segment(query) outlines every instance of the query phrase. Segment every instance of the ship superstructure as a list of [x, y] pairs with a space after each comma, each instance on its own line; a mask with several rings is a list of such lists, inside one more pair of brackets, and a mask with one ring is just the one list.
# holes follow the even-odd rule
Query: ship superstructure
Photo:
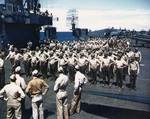
[[18, 47], [25, 47], [29, 41], [33, 43], [33, 46], [35, 46], [39, 44], [40, 34], [40, 30], [42, 26], [48, 25], [52, 25], [53, 23], [53, 17], [51, 13], [49, 15], [48, 11], [44, 12], [42, 12], [40, 11], [41, 5], [39, 1], [40, 0], [5, 0], [4, 3], [5, 4], [0, 4], [0, 41], [5, 45], [9, 43], [9, 44], [13, 44]]

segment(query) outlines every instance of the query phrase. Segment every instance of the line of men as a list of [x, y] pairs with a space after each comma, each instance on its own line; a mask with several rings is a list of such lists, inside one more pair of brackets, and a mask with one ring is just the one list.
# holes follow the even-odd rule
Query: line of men
[[[141, 61], [142, 55], [141, 57], [141, 52], [136, 48], [132, 51], [130, 47], [130, 43], [128, 40], [111, 38], [111, 39], [107, 40], [101, 39], [91, 39], [87, 41], [83, 41], [63, 42], [64, 43], [56, 42], [52, 42], [49, 44], [40, 47], [37, 47], [35, 51], [26, 48], [22, 54], [19, 53], [17, 49], [13, 48], [14, 47], [10, 48], [10, 51], [6, 58], [6, 59], [10, 59], [12, 66], [12, 72], [15, 67], [19, 66], [21, 62], [24, 66], [24, 71], [25, 69], [26, 76], [30, 76], [32, 71], [36, 69], [38, 69], [43, 77], [44, 79], [49, 77], [47, 76], [55, 77], [55, 80], [57, 75], [56, 73], [59, 67], [63, 67], [64, 72], [69, 75], [69, 79], [73, 81], [74, 80], [75, 70], [75, 66], [78, 65], [80, 69], [81, 72], [89, 77], [89, 81], [93, 84], [97, 84], [97, 78], [102, 79], [102, 83], [105, 87], [107, 84], [110, 88], [115, 81], [116, 85], [121, 88], [124, 86], [123, 82], [126, 81], [126, 76], [129, 75], [131, 80], [130, 79], [131, 88], [134, 89], [136, 88], [135, 83], [136, 78], [138, 73], [139, 73], [139, 64]], [[134, 84], [132, 80], [132, 78], [134, 80]], [[135, 75], [136, 76], [131, 76], [131, 75]], [[135, 74], [132, 73], [134, 72]]]
[[[68, 74], [70, 79], [74, 80], [75, 71], [74, 70], [76, 65], [79, 65], [80, 69], [81, 72], [88, 75], [91, 82], [93, 84], [97, 83], [97, 75], [98, 77], [103, 79], [102, 81], [103, 85], [107, 85], [111, 86], [112, 84], [113, 82], [117, 82], [117, 86], [122, 88], [122, 82], [125, 81], [125, 78], [127, 74], [131, 75], [129, 66], [133, 61], [137, 61], [136, 66], [131, 68], [136, 68], [137, 72], [138, 75], [139, 71], [139, 67], [138, 65], [141, 61], [142, 56], [141, 55], [140, 51], [137, 50], [139, 49], [135, 49], [135, 51], [132, 51], [129, 46], [129, 42], [128, 40], [116, 39], [105, 40], [97, 39], [91, 39], [93, 40], [83, 41], [78, 41], [59, 43], [60, 42], [56, 43], [53, 42], [47, 45], [42, 46], [41, 48], [37, 47], [35, 51], [29, 49], [25, 49], [23, 53], [19, 53], [17, 49], [12, 47], [9, 48], [10, 51], [5, 60], [9, 59], [12, 65], [12, 71], [16, 68], [14, 67], [20, 66], [21, 62], [24, 66], [24, 71], [25, 69], [26, 76], [30, 76], [32, 71], [37, 68], [41, 73], [44, 79], [49, 77], [47, 76], [56, 77], [56, 73], [58, 69], [58, 67], [62, 66], [66, 74]], [[130, 87], [134, 87], [136, 86], [132, 86]], [[111, 82], [112, 79], [112, 83]]]

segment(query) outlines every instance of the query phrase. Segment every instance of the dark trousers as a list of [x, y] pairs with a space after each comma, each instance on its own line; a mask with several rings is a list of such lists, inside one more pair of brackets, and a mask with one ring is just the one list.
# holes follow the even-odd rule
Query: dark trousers
[[104, 67], [102, 68], [103, 80], [103, 84], [107, 84], [107, 82], [109, 86], [110, 82], [110, 78], [109, 71], [109, 67]]
[[68, 65], [68, 67], [69, 79], [72, 81], [74, 81], [75, 75], [75, 69], [74, 65]]
[[57, 62], [53, 64], [49, 64], [48, 67], [49, 72], [52, 77], [56, 77], [57, 67], [58, 63]]
[[4, 87], [5, 83], [5, 72], [4, 68], [0, 68], [0, 89]]
[[34, 69], [39, 70], [39, 64], [37, 63], [31, 63], [31, 71], [32, 71], [36, 70]]
[[31, 70], [30, 72], [31, 65], [30, 61], [24, 61], [24, 68], [26, 76], [30, 76], [31, 72]]
[[47, 62], [40, 62], [40, 70], [42, 74], [43, 78], [47, 78], [47, 66], [48, 68], [47, 64], [48, 66]]
[[80, 66], [79, 69], [81, 73], [85, 74], [86, 72], [86, 68], [88, 68], [84, 65], [85, 66]]
[[25, 99], [22, 99], [21, 102], [21, 109], [22, 115], [22, 119], [25, 119]]
[[116, 78], [117, 86], [121, 88], [122, 88], [123, 84], [123, 68], [117, 68], [116, 71]]
[[97, 69], [90, 69], [90, 71], [91, 83], [94, 84], [97, 82]]
[[137, 75], [137, 71], [135, 71], [131, 70], [130, 73], [130, 87], [133, 89], [137, 88], [136, 87], [136, 83]]
[[128, 74], [128, 67], [124, 67], [123, 70], [123, 81], [127, 80], [126, 79], [126, 75]]
[[67, 64], [65, 65], [60, 66], [63, 68], [64, 74], [66, 74], [67, 76], [68, 70], [68, 65]]
[[15, 65], [14, 64], [14, 59], [12, 57], [10, 60], [11, 66]]
[[110, 65], [109, 70], [109, 74], [111, 79], [115, 78], [114, 77], [114, 73], [113, 71], [114, 69], [114, 65], [112, 65], [114, 64]]

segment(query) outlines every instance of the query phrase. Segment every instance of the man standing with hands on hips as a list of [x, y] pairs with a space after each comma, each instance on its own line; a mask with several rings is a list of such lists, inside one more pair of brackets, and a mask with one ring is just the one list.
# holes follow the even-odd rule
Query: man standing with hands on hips
[[57, 115], [57, 119], [69, 119], [68, 108], [68, 101], [67, 97], [68, 95], [66, 90], [68, 83], [69, 80], [67, 75], [64, 74], [64, 71], [62, 67], [59, 67], [58, 69], [59, 77], [56, 79], [54, 87], [54, 91], [56, 94], [56, 101]]
[[78, 65], [74, 68], [76, 68], [75, 80], [74, 84], [75, 82], [74, 87], [74, 94], [73, 98], [71, 102], [70, 113], [70, 115], [74, 114], [75, 112], [80, 113], [81, 99], [81, 94], [83, 86], [83, 85], [87, 83], [88, 81], [85, 75], [79, 71], [79, 66]]
[[4, 97], [3, 98], [7, 101], [7, 114], [6, 119], [13, 119], [15, 117], [17, 119], [22, 119], [21, 103], [21, 101], [24, 97], [25, 99], [25, 95], [23, 91], [16, 83], [16, 78], [14, 74], [10, 76], [10, 84], [5, 85], [1, 91], [0, 89], [0, 98]]
[[28, 84], [26, 89], [26, 93], [29, 93], [31, 95], [32, 101], [32, 115], [33, 119], [44, 119], [44, 115], [43, 102], [43, 94], [44, 96], [47, 92], [49, 88], [48, 84], [43, 80], [39, 78], [38, 77], [38, 70], [34, 70], [32, 73], [33, 77], [31, 81]]

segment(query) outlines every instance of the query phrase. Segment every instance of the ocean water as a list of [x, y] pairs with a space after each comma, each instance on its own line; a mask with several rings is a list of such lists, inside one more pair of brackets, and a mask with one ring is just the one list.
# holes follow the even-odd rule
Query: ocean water
[[[57, 40], [61, 41], [59, 42], [66, 41], [71, 41], [75, 39], [73, 35], [72, 36], [72, 32], [57, 32], [56, 37], [57, 35]], [[43, 41], [44, 37], [44, 32], [40, 32], [40, 41]]]

